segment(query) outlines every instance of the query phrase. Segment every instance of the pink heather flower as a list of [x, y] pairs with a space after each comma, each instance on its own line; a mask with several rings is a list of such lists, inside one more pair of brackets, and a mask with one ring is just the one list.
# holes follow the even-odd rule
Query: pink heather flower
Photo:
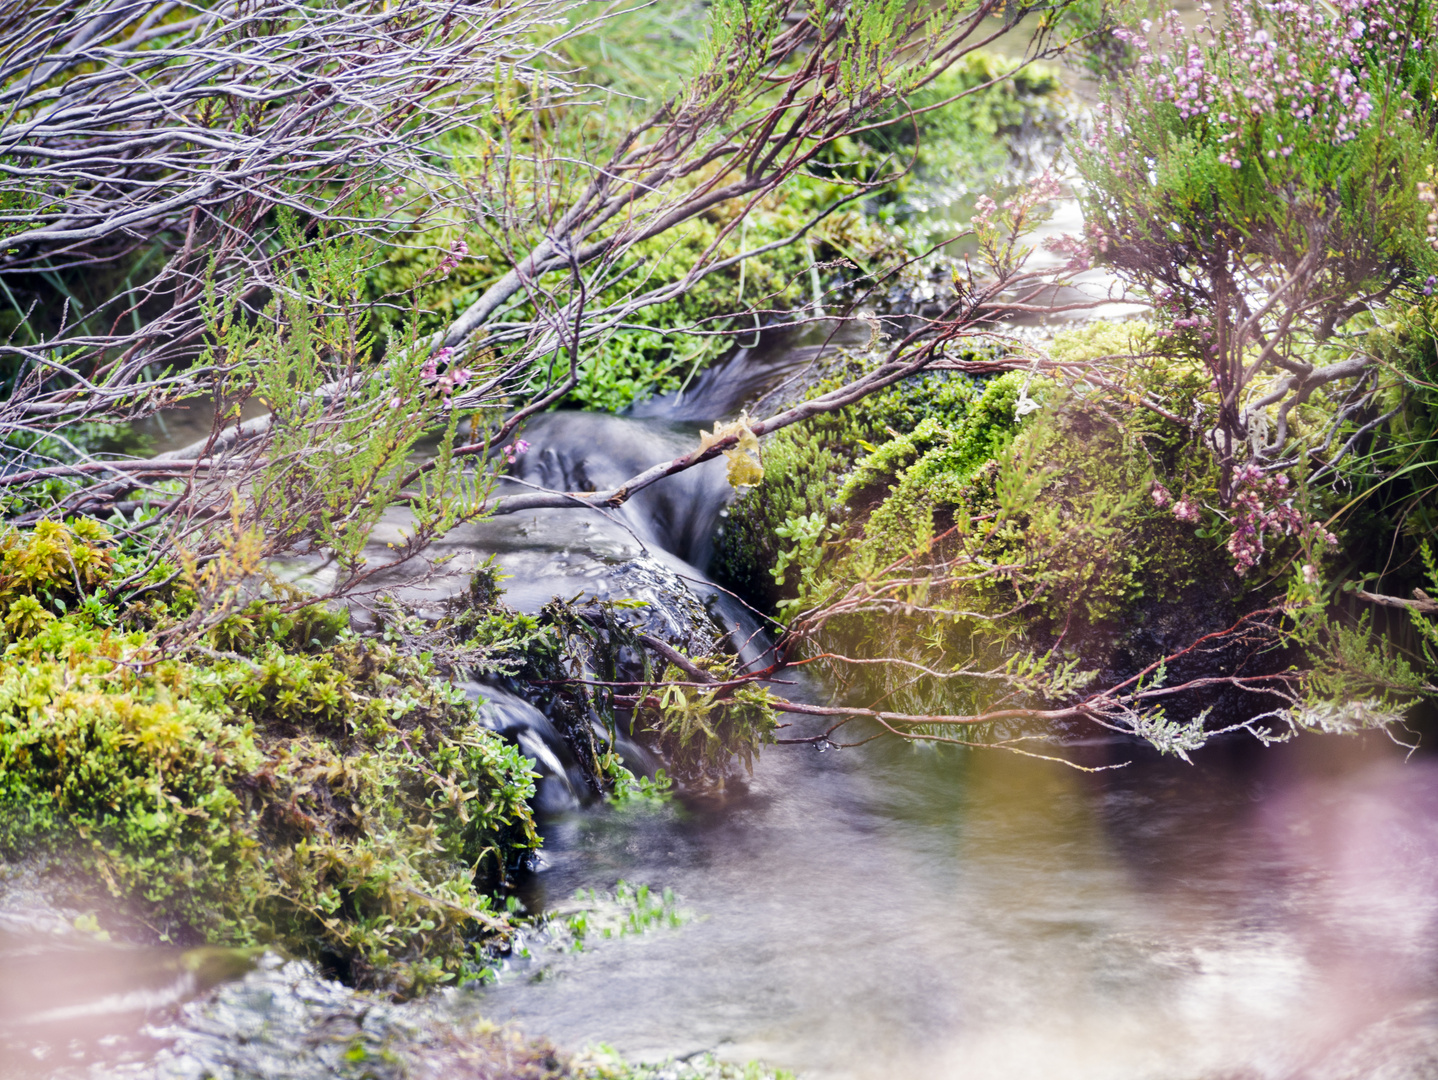
[[1311, 585], [1317, 582], [1318, 574], [1316, 568], [1311, 564], [1304, 564], [1301, 569], [1303, 579], [1305, 583]]
[[998, 209], [997, 205], [988, 195], [981, 195], [976, 199], [975, 206], [976, 213], [971, 219], [971, 224], [977, 228], [981, 228], [990, 224], [993, 215]]
[[[1183, 121], [1201, 118], [1215, 125], [1223, 164], [1235, 169], [1242, 167], [1241, 148], [1249, 143], [1253, 123], [1276, 117], [1297, 119], [1316, 140], [1338, 146], [1355, 138], [1376, 111], [1372, 94], [1362, 89], [1395, 64], [1405, 43], [1376, 0], [1338, 0], [1336, 12], [1304, 0], [1228, 0], [1225, 12], [1215, 19], [1212, 5], [1201, 5], [1202, 24], [1188, 29], [1176, 12], [1116, 33], [1136, 54], [1134, 117], [1153, 116], [1152, 104], [1171, 106]], [[1125, 121], [1108, 108], [1095, 132], [1098, 144], [1125, 133]], [[1271, 159], [1290, 156], [1292, 147], [1259, 151]], [[1415, 54], [1426, 46], [1417, 40], [1411, 46]]]
[[1262, 471], [1257, 465], [1250, 463], [1241, 468], [1234, 477], [1234, 486], [1238, 488], [1255, 486], [1263, 477]]
[[441, 276], [446, 276], [456, 268], [459, 264], [469, 253], [468, 245], [462, 240], [456, 240], [451, 242], [448, 250], [437, 265], [437, 273]]
[[1067, 273], [1078, 273], [1091, 268], [1093, 254], [1087, 241], [1082, 237], [1069, 234], [1056, 237], [1047, 238], [1044, 242], [1045, 248], [1054, 254], [1067, 259], [1060, 271]]
[[1154, 482], [1151, 491], [1151, 498], [1157, 507], [1162, 508], [1168, 504], [1171, 500], [1170, 494], [1159, 482]]
[[501, 452], [509, 464], [514, 464], [519, 456], [523, 455], [529, 448], [530, 444], [522, 438], [511, 444], [508, 444], [501, 448]]
[[[472, 369], [460, 368], [447, 369], [454, 354], [454, 349], [450, 347], [442, 347], [424, 362], [421, 369], [421, 380], [443, 396], [447, 401], [454, 390], [461, 389], [473, 379], [474, 373]], [[442, 364], [446, 365], [447, 370], [441, 374], [438, 367]]]
[[1266, 552], [1265, 537], [1269, 535], [1311, 537], [1321, 544], [1336, 545], [1336, 538], [1316, 521], [1306, 521], [1298, 508], [1292, 505], [1288, 492], [1289, 479], [1281, 474], [1267, 476], [1252, 462], [1235, 473], [1234, 484], [1238, 492], [1234, 498], [1233, 532], [1226, 545], [1234, 560], [1234, 572], [1242, 577]]
[[1198, 507], [1185, 496], [1174, 504], [1172, 512], [1180, 521], [1188, 523], [1196, 522], [1200, 516]]

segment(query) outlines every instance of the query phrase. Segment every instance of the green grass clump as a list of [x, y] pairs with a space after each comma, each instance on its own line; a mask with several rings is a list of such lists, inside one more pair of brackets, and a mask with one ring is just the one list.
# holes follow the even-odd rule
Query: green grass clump
[[168, 940], [273, 945], [315, 958], [356, 983], [406, 992], [474, 973], [482, 964], [478, 948], [508, 928], [490, 896], [538, 841], [527, 802], [535, 790], [528, 760], [485, 727], [462, 694], [439, 682], [430, 663], [349, 633], [345, 618], [310, 607], [289, 613], [273, 602], [254, 601], [210, 630], [204, 642], [177, 653], [160, 649], [156, 629], [187, 604], [182, 588], [118, 609], [106, 600], [105, 586], [135, 562], [97, 524], [43, 522], [31, 531], [11, 530], [0, 536], [0, 586], [5, 643], [0, 660], [0, 857], [41, 856], [60, 887]]

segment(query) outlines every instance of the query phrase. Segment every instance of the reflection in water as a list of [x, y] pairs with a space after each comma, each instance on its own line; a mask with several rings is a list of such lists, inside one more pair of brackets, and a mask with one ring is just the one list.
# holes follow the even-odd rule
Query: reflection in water
[[759, 1056], [821, 1077], [1206, 1077], [1369, 1076], [1382, 1061], [1395, 1077], [1429, 1075], [1438, 1065], [1438, 1014], [1433, 977], [1438, 828], [1438, 763], [1404, 760], [1386, 743], [1313, 738], [1226, 761], [1220, 747], [1194, 767], [1153, 761], [1096, 776], [1006, 754], [867, 748], [836, 753], [769, 751], [745, 800], [683, 820], [570, 819], [552, 824], [548, 870], [536, 887], [551, 898], [621, 877], [673, 885], [703, 918], [679, 931], [610, 944], [567, 963], [559, 978], [509, 982], [484, 993], [480, 1007], [574, 1046], [601, 1038], [632, 1054], [657, 1056], [719, 1045], [726, 1057]]
[[8, 1080], [55, 1075], [59, 1071], [78, 1071], [97, 1060], [150, 1057], [161, 1044], [145, 1030], [147, 1024], [222, 982], [242, 976], [254, 966], [254, 955], [246, 950], [124, 946], [78, 930], [74, 921], [20, 889], [8, 888], [0, 918], [0, 1076]]
[[[516, 970], [496, 988], [383, 1008], [276, 960], [176, 1017], [172, 1003], [199, 989], [199, 976], [173, 953], [58, 944], [34, 925], [0, 939], [0, 1054], [2, 1075], [44, 1075], [92, 1060], [96, 1047], [131, 1045], [148, 1022], [176, 1048], [124, 1075], [221, 1076], [330, 1076], [343, 1043], [326, 1025], [343, 1013], [342, 1038], [381, 1022], [431, 1031], [436, 1019], [510, 1018], [573, 1049], [601, 1039], [634, 1056], [661, 1056], [710, 1049], [836, 1078], [1162, 1078], [1417, 1077], [1438, 1074], [1435, 914], [1438, 885], [1438, 765], [1381, 741], [1310, 736], [1278, 748], [1231, 740], [1195, 755], [1196, 765], [1143, 759], [1119, 771], [1089, 773], [1002, 752], [944, 751], [880, 743], [841, 752], [771, 747], [744, 795], [681, 812], [566, 811], [562, 788], [548, 802], [546, 868], [529, 883], [534, 907], [624, 879], [675, 888], [699, 919], [679, 929], [610, 941], [553, 963], [538, 980]], [[461, 590], [477, 561], [491, 551], [511, 574], [510, 601], [533, 611], [555, 594], [638, 595], [678, 574], [708, 598], [699, 569], [728, 489], [717, 464], [646, 492], [614, 516], [552, 510], [459, 529], [436, 553], [461, 555], [404, 597], [423, 607]], [[645, 419], [552, 414], [531, 423], [524, 478], [561, 487], [608, 486], [694, 443], [693, 421], [733, 411], [715, 384]], [[495, 725], [542, 737], [543, 721], [497, 701]], [[1134, 750], [1117, 744], [1082, 749], [1096, 766]], [[745, 630], [743, 614], [714, 594], [721, 620]]]

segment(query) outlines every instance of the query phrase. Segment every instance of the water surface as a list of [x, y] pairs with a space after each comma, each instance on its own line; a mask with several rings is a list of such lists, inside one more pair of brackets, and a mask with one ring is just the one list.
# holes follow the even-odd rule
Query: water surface
[[1016, 1078], [1430, 1076], [1438, 1069], [1435, 915], [1438, 901], [1438, 762], [1409, 760], [1387, 740], [1309, 737], [1288, 747], [1213, 747], [1192, 765], [1154, 761], [1117, 746], [1092, 749], [1087, 758], [1139, 758], [1125, 769], [1093, 775], [997, 751], [928, 750], [878, 745], [838, 752], [776, 747], [765, 754], [748, 793], [721, 807], [641, 821], [612, 813], [552, 821], [535, 898], [560, 898], [578, 886], [608, 887], [620, 878], [674, 886], [699, 919], [677, 930], [603, 943], [537, 980], [518, 976], [482, 994], [482, 1008], [573, 1046], [601, 1039], [636, 1057], [658, 1057], [717, 1047], [728, 1058], [760, 1057], [816, 1077]]

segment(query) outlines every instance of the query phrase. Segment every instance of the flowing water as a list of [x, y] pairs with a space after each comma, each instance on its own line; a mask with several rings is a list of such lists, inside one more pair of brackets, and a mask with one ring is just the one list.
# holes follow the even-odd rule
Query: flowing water
[[[1432, 761], [1406, 761], [1380, 742], [1310, 740], [1286, 748], [1211, 750], [1193, 766], [1140, 761], [1123, 770], [1094, 775], [1001, 753], [928, 751], [878, 745], [835, 753], [791, 749], [766, 752], [748, 794], [719, 809], [639, 822], [619, 815], [572, 815], [549, 823], [546, 869], [535, 884], [541, 899], [623, 878], [673, 886], [700, 918], [678, 930], [607, 943], [537, 980], [515, 979], [481, 994], [480, 1008], [571, 1045], [602, 1039], [631, 1055], [659, 1057], [710, 1048], [834, 1077], [1154, 1077], [1429, 1076], [1438, 1071], [1438, 937], [1438, 774]], [[1089, 758], [1129, 755], [1111, 746]]]
[[[1013, 754], [878, 743], [842, 751], [772, 746], [725, 801], [622, 810], [588, 802], [555, 731], [539, 711], [500, 688], [472, 684], [496, 726], [536, 761], [546, 848], [524, 894], [532, 911], [563, 909], [576, 889], [611, 890], [620, 880], [676, 890], [688, 922], [514, 965], [495, 985], [396, 1006], [356, 994], [280, 958], [126, 947], [75, 928], [77, 912], [51, 910], [19, 874], [0, 889], [0, 1076], [329, 1077], [349, 1068], [356, 1039], [379, 1049], [398, 1038], [430, 1059], [433, 1076], [468, 1075], [450, 1067], [454, 1040], [481, 1017], [513, 1022], [570, 1050], [604, 1041], [631, 1058], [658, 1059], [709, 1050], [734, 1061], [756, 1057], [814, 1078], [1247, 1080], [1438, 1077], [1438, 761], [1382, 739], [1311, 736], [1270, 748], [1233, 740], [1202, 750], [1188, 766], [1111, 739], [1066, 748], [1075, 764], [1126, 767], [1093, 773]], [[718, 462], [649, 489], [616, 514], [554, 509], [459, 528], [434, 553], [451, 557], [420, 584], [391, 583], [405, 602], [435, 609], [491, 554], [508, 574], [508, 602], [532, 612], [554, 597], [644, 598], [662, 615], [689, 589], [751, 657], [764, 648], [756, 621], [702, 573], [729, 494]], [[625, 418], [560, 412], [533, 421], [516, 481], [572, 490], [607, 487], [694, 444], [699, 425], [724, 417], [815, 358], [817, 347], [770, 341], [702, 374], [682, 395], [647, 402]], [[396, 516], [375, 535], [379, 551], [405, 523]], [[1069, 203], [1054, 227], [1073, 228]], [[302, 567], [319, 584], [326, 569]]]
[[[498, 689], [474, 687], [490, 696], [495, 726], [519, 741], [544, 774], [545, 852], [525, 896], [535, 911], [565, 902], [577, 888], [612, 889], [619, 880], [675, 889], [691, 921], [515, 967], [495, 985], [405, 1006], [379, 1005], [276, 959], [206, 995], [224, 964], [176, 951], [125, 949], [67, 929], [69, 917], [16, 916], [0, 927], [0, 1071], [6, 1075], [331, 1076], [345, 1038], [421, 1033], [483, 1017], [516, 1023], [571, 1050], [599, 1040], [646, 1060], [710, 1050], [732, 1060], [758, 1057], [813, 1077], [1072, 1078], [1426, 1077], [1438, 1072], [1438, 763], [1381, 739], [1306, 738], [1278, 747], [1231, 741], [1201, 752], [1193, 765], [1158, 760], [1121, 741], [1069, 747], [1077, 764], [1128, 766], [1094, 773], [1007, 753], [925, 749], [880, 742], [842, 751], [770, 747], [748, 783], [721, 802], [636, 811], [582, 804], [542, 714]], [[469, 565], [491, 552], [511, 574], [509, 599], [532, 611], [556, 594], [640, 595], [663, 608], [685, 581], [753, 649], [754, 623], [700, 571], [728, 495], [716, 466], [650, 492], [616, 515], [556, 510], [475, 525], [446, 543], [470, 564], [452, 566], [408, 597], [419, 605], [459, 588]], [[647, 405], [645, 417], [555, 413], [530, 426], [521, 478], [562, 487], [603, 486], [693, 442], [698, 422], [733, 412], [748, 392], [814, 356], [788, 347], [739, 357], [708, 393]]]

